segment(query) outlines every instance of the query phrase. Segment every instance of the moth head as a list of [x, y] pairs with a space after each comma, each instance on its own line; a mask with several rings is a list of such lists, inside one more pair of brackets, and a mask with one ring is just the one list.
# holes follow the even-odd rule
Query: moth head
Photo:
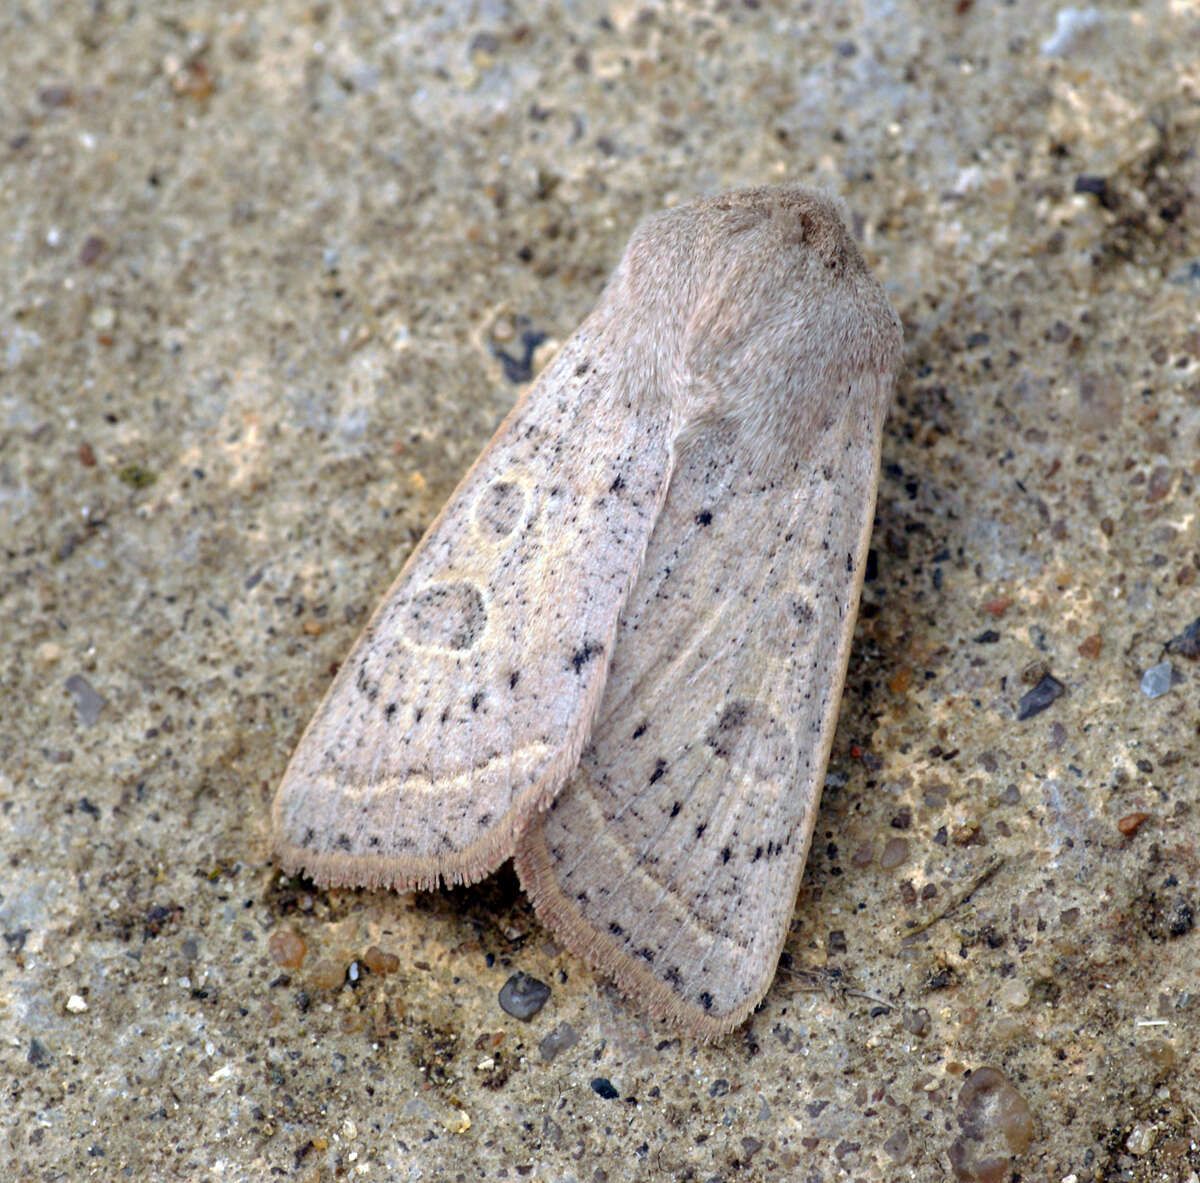
[[764, 431], [803, 436], [830, 401], [851, 387], [877, 390], [878, 414], [884, 413], [902, 348], [899, 321], [845, 225], [839, 204], [829, 196], [796, 186], [744, 190], [683, 206], [647, 220], [634, 235], [615, 279], [627, 309], [640, 309], [644, 334], [652, 332], [662, 377], [667, 381], [675, 409], [684, 425], [728, 418]]

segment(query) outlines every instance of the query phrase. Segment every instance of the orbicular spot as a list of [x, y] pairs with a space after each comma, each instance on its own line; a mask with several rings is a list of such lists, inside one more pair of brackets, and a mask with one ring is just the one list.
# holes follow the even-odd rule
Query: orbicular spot
[[798, 649], [812, 645], [817, 619], [817, 613], [812, 601], [802, 593], [792, 591], [781, 594], [770, 609], [761, 616], [760, 631], [763, 646], [770, 652], [781, 654], [794, 654]]
[[403, 627], [408, 638], [416, 645], [454, 650], [471, 649], [483, 635], [487, 622], [487, 612], [481, 592], [467, 581], [429, 585], [414, 596], [404, 612]]
[[750, 704], [742, 701], [734, 701], [727, 704], [715, 724], [709, 731], [705, 738], [706, 742], [716, 755], [728, 759], [743, 743], [743, 732], [750, 719]]
[[800, 596], [793, 595], [786, 598], [786, 613], [793, 626], [805, 628], [811, 625], [815, 619], [815, 613], [812, 605]]
[[778, 718], [778, 713], [767, 702], [750, 700], [730, 700], [704, 738], [715, 756], [727, 761], [730, 766], [757, 781], [778, 783], [781, 777], [786, 777], [795, 760], [794, 742], [789, 731]]
[[485, 540], [495, 542], [506, 538], [516, 530], [522, 519], [526, 501], [526, 491], [515, 481], [501, 479], [493, 482], [481, 492], [475, 504], [474, 515], [475, 528]]

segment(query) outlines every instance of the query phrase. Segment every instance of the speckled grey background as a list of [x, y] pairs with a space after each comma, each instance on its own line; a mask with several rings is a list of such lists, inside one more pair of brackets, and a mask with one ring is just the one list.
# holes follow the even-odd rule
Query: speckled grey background
[[[1200, 16], [1190, 3], [1108, 4], [1073, 14], [1042, 3], [484, 3], [60, 4], [23, 0], [0, 13], [0, 852], [0, 1012], [6, 1094], [0, 1160], [6, 1179], [607, 1180], [1195, 1180], [1200, 1177], [1200, 1043], [1199, 664], [1163, 646], [1200, 615]], [[321, 891], [281, 878], [268, 861], [268, 799], [337, 662], [427, 523], [519, 391], [526, 333], [549, 337], [529, 358], [535, 371], [587, 310], [639, 215], [723, 187], [788, 179], [836, 190], [905, 323], [908, 361], [887, 432], [874, 552], [826, 795], [785, 964], [760, 1013], [725, 1043], [706, 1047], [646, 1022], [541, 931], [508, 871], [473, 889], [416, 897]], [[550, 1002], [527, 1024], [502, 1012], [496, 993], [517, 968], [552, 985]], [[1018, 701], [1048, 672], [1066, 689], [1043, 712], [1018, 721]], [[1167, 693], [1143, 694], [1143, 672], [1167, 659]]]

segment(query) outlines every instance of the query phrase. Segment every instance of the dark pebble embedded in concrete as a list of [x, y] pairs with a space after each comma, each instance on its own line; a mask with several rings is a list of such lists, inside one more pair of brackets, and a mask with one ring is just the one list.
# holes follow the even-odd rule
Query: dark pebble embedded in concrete
[[1200, 659], [1200, 616], [1184, 630], [1167, 642], [1166, 651], [1170, 654], [1192, 660]]
[[42, 1069], [50, 1067], [53, 1062], [53, 1056], [42, 1042], [35, 1037], [31, 1037], [26, 1059], [34, 1067]]
[[597, 1077], [590, 1082], [590, 1087], [597, 1095], [606, 1100], [616, 1099], [619, 1095], [618, 1091], [612, 1083], [607, 1078]]
[[1146, 901], [1143, 917], [1143, 927], [1149, 937], [1158, 942], [1184, 937], [1191, 933], [1195, 927], [1196, 908], [1193, 897], [1183, 891], [1175, 891], [1179, 881], [1171, 874], [1158, 890], [1150, 892]]
[[523, 1020], [529, 1020], [541, 1010], [550, 997], [551, 989], [549, 985], [523, 972], [516, 972], [510, 976], [499, 992], [499, 1004], [506, 1013]]
[[1054, 701], [1065, 693], [1066, 689], [1064, 685], [1050, 674], [1045, 674], [1032, 689], [1022, 696], [1018, 703], [1017, 718], [1019, 722], [1032, 717], [1048, 708]]
[[531, 380], [533, 376], [532, 364], [534, 355], [537, 349], [548, 337], [545, 333], [527, 329], [520, 334], [522, 353], [520, 357], [516, 357], [497, 347], [493, 347], [493, 353], [502, 364], [506, 378], [515, 384], [522, 384]]

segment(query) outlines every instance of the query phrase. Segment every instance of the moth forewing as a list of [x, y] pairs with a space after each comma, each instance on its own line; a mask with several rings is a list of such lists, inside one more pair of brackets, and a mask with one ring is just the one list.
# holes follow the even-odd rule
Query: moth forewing
[[637, 357], [615, 357], [605, 343], [611, 320], [603, 302], [504, 422], [418, 545], [341, 667], [297, 748], [273, 802], [275, 851], [282, 866], [326, 884], [423, 888], [478, 879], [511, 855], [518, 831], [551, 799], [578, 759], [606, 675], [618, 611], [635, 577], [666, 487], [671, 462], [666, 422], [643, 396]]

